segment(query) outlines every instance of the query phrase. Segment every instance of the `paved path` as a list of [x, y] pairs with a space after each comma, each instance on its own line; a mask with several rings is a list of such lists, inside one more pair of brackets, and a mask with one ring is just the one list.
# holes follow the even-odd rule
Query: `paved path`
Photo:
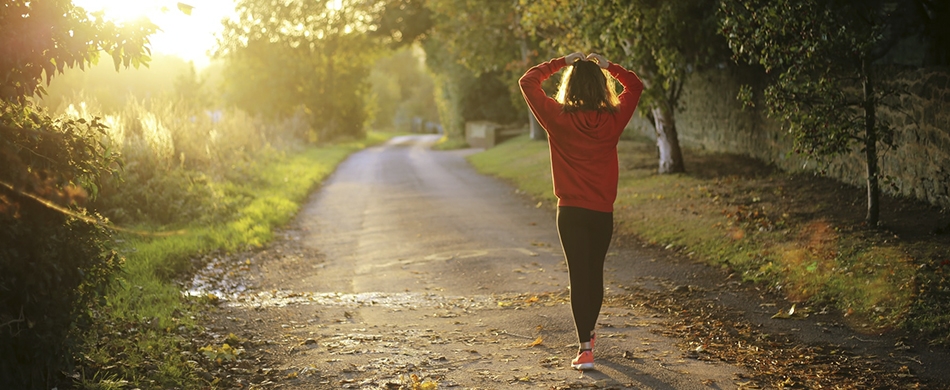
[[317, 191], [278, 244], [268, 249], [273, 259], [256, 265], [251, 289], [228, 299], [227, 318], [266, 339], [266, 346], [282, 377], [273, 387], [308, 389], [395, 389], [416, 382], [420, 389], [437, 382], [439, 389], [528, 389], [605, 388], [694, 389], [737, 388], [742, 368], [689, 358], [668, 338], [659, 335], [660, 319], [623, 296], [622, 284], [635, 283], [628, 277], [634, 264], [650, 262], [627, 251], [608, 255], [608, 270], [625, 269], [608, 277], [610, 302], [602, 311], [596, 355], [597, 370], [583, 373], [570, 369], [569, 360], [577, 349], [567, 296], [567, 275], [550, 207], [538, 208], [502, 181], [477, 174], [463, 158], [469, 151], [442, 152], [429, 150], [435, 136], [406, 136], [352, 155]]

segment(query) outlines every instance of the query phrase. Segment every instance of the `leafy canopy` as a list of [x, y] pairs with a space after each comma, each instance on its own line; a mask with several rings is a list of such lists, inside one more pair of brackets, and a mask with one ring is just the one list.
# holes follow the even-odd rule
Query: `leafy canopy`
[[231, 102], [247, 111], [273, 118], [283, 117], [301, 108], [308, 114], [314, 131], [310, 138], [327, 139], [345, 135], [362, 136], [368, 119], [365, 103], [370, 67], [380, 47], [373, 33], [376, 29], [374, 16], [378, 9], [375, 4], [357, 0], [327, 1], [240, 0], [237, 7], [239, 18], [225, 22], [225, 29], [217, 56], [227, 60], [226, 76], [233, 81], [228, 84], [226, 93]]
[[90, 14], [80, 7], [76, 7], [68, 0], [29, 1], [13, 0], [0, 5], [0, 77], [0, 99], [15, 102], [21, 102], [36, 94], [43, 94], [42, 80], [48, 83], [55, 74], [76, 66], [83, 68], [98, 61], [101, 51], [112, 57], [115, 68], [145, 65], [149, 62], [148, 36], [156, 31], [157, 27], [146, 19], [134, 23], [118, 24], [104, 19], [101, 13]]
[[[722, 30], [737, 59], [760, 65], [774, 77], [764, 91], [764, 102], [771, 116], [779, 118], [787, 125], [796, 142], [796, 151], [820, 157], [850, 152], [854, 141], [866, 141], [865, 110], [880, 100], [882, 96], [865, 96], [862, 87], [863, 78], [873, 76], [870, 63], [880, 55], [879, 50], [884, 37], [883, 9], [877, 1], [862, 3], [847, 1], [799, 0], [724, 0], [721, 7]], [[893, 146], [893, 131], [879, 119], [873, 131], [885, 145]], [[740, 95], [749, 105], [753, 102], [751, 87], [745, 86]]]
[[523, 23], [527, 29], [541, 38], [544, 45], [559, 53], [575, 51], [590, 51], [601, 52], [610, 60], [636, 71], [647, 85], [640, 105], [653, 106], [662, 104], [675, 107], [684, 81], [691, 72], [720, 63], [726, 59], [726, 48], [720, 37], [716, 36], [716, 0], [655, 1], [645, 0], [587, 0], [579, 1], [557, 0], [544, 0], [536, 2], [523, 1], [525, 8]]

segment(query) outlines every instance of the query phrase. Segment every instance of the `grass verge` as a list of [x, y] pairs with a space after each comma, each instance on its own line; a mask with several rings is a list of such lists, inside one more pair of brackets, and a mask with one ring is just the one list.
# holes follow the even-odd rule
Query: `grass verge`
[[95, 310], [95, 329], [87, 335], [84, 349], [74, 378], [78, 387], [90, 389], [159, 388], [206, 388], [215, 386], [214, 379], [198, 377], [194, 368], [204, 360], [221, 358], [220, 350], [211, 355], [199, 345], [194, 345], [195, 335], [204, 330], [196, 324], [196, 314], [208, 303], [215, 300], [215, 296], [187, 297], [182, 294], [182, 286], [176, 280], [193, 270], [192, 259], [199, 255], [217, 251], [234, 251], [263, 245], [272, 238], [273, 229], [288, 222], [313, 190], [352, 152], [385, 141], [391, 135], [371, 132], [364, 140], [306, 149], [298, 153], [274, 156], [249, 167], [241, 179], [223, 183], [230, 195], [243, 205], [228, 222], [212, 226], [185, 226], [176, 234], [159, 237], [125, 236], [120, 239], [120, 247], [126, 259], [121, 274], [101, 308]]
[[451, 150], [467, 148], [469, 143], [463, 138], [451, 138], [447, 135], [443, 135], [436, 143], [432, 145], [432, 149], [437, 150]]
[[[745, 280], [761, 283], [795, 302], [832, 306], [841, 311], [856, 329], [872, 332], [900, 328], [917, 333], [938, 345], [950, 342], [950, 236], [934, 234], [932, 227], [945, 223], [946, 212], [912, 201], [891, 199], [884, 204], [895, 211], [884, 215], [885, 227], [872, 229], [863, 226], [863, 192], [820, 177], [782, 173], [750, 158], [692, 150], [685, 152], [688, 174], [656, 175], [655, 145], [649, 142], [624, 140], [619, 144], [620, 178], [615, 214], [617, 238], [634, 237], [716, 266], [727, 267]], [[468, 158], [479, 171], [512, 181], [521, 190], [554, 208], [547, 144], [522, 136]]]

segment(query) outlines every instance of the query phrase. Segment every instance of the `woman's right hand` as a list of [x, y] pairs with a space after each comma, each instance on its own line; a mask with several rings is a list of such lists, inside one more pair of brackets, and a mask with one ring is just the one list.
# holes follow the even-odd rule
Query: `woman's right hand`
[[593, 53], [589, 53], [591, 54], [587, 55], [586, 60], [591, 61], [593, 61], [598, 64], [601, 68], [606, 69], [609, 65], [609, 61], [603, 56], [599, 54]]
[[572, 65], [577, 62], [583, 60], [585, 60], [585, 56], [584, 54], [579, 52], [575, 52], [575, 53], [568, 54], [568, 55], [564, 57], [567, 64], [568, 65]]

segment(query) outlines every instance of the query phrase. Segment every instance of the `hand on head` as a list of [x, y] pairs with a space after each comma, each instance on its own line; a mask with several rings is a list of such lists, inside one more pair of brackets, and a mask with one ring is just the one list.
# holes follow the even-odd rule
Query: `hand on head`
[[599, 54], [594, 53], [590, 53], [586, 58], [588, 61], [592, 61], [596, 63], [602, 68], [606, 69], [609, 65], [609, 61], [603, 56]]
[[602, 68], [607, 68], [609, 64], [608, 60], [604, 56], [595, 53], [591, 53], [585, 56], [584, 54], [579, 52], [575, 52], [567, 55], [564, 57], [567, 64], [572, 65], [579, 61], [591, 61], [597, 64]]
[[565, 57], [565, 59], [568, 65], [572, 65], [577, 62], [582, 60], [586, 60], [586, 56], [583, 53], [577, 52], [569, 54]]

